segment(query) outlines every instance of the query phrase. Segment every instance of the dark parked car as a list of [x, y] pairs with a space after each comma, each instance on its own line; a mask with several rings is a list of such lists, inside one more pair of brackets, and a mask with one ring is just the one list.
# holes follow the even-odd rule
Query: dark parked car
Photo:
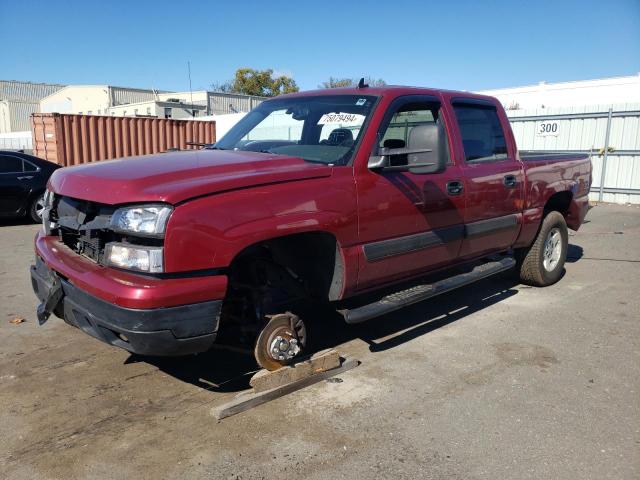
[[35, 222], [41, 222], [41, 214], [44, 207], [44, 195], [47, 183], [52, 173], [61, 166], [21, 152], [6, 151], [0, 151], [0, 217], [18, 217], [27, 215]]

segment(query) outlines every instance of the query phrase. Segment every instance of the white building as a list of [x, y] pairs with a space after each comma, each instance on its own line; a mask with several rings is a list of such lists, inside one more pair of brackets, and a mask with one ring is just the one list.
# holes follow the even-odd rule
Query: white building
[[40, 99], [57, 91], [65, 87], [63, 85], [38, 83], [10, 80], [0, 80], [0, 134], [5, 133], [30, 131], [30, 114], [38, 112]]
[[640, 75], [593, 80], [553, 83], [543, 83], [533, 86], [491, 90], [480, 92], [498, 98], [507, 110], [517, 144], [521, 150], [582, 152], [590, 154], [593, 170], [590, 199], [597, 201], [640, 204]]
[[132, 103], [156, 100], [158, 94], [163, 93], [155, 90], [108, 86], [109, 85], [70, 85], [40, 100], [40, 113], [65, 113], [103, 115], [107, 115], [109, 108]]
[[197, 118], [205, 114], [207, 107], [204, 105], [185, 103], [178, 98], [169, 97], [167, 101], [157, 100], [133, 103], [110, 107], [103, 113], [104, 115], [117, 116], [135, 116], [133, 117], [148, 116], [169, 119], [188, 119]]
[[493, 96], [499, 99], [507, 110], [526, 110], [593, 105], [605, 105], [635, 103], [640, 103], [640, 72], [638, 75], [606, 78], [602, 79], [574, 81], [554, 83], [541, 82], [537, 85], [499, 89], [486, 90], [477, 93]]
[[190, 92], [175, 92], [119, 87], [104, 85], [72, 85], [64, 88], [40, 100], [40, 112], [45, 113], [68, 113], [94, 115], [135, 116], [156, 116], [160, 118], [190, 118], [206, 115], [247, 112], [263, 101], [263, 98], [246, 95], [201, 90]]

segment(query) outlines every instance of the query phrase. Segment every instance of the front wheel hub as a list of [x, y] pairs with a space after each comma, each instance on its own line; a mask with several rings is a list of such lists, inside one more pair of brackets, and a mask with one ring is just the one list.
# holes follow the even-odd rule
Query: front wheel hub
[[301, 349], [296, 338], [288, 339], [278, 335], [272, 342], [270, 351], [270, 355], [273, 359], [278, 361], [289, 360], [297, 356]]

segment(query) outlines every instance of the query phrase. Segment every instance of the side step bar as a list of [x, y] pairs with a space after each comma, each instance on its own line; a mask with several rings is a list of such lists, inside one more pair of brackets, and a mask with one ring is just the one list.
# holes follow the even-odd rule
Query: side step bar
[[498, 260], [492, 261], [477, 266], [469, 272], [456, 275], [431, 284], [418, 285], [405, 290], [390, 294], [373, 303], [349, 310], [340, 310], [347, 324], [357, 324], [402, 308], [438, 295], [470, 284], [490, 276], [513, 268], [517, 262], [511, 257], [504, 257]]

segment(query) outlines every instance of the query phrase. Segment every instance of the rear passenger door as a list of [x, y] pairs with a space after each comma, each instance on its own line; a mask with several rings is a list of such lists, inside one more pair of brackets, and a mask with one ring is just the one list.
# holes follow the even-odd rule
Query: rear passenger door
[[487, 101], [469, 98], [454, 98], [451, 102], [459, 133], [463, 157], [460, 162], [465, 180], [466, 198], [465, 221], [465, 234], [460, 253], [460, 258], [469, 258], [506, 249], [512, 245], [520, 229], [524, 175], [521, 163], [517, 160], [512, 143], [508, 142], [496, 105]]

